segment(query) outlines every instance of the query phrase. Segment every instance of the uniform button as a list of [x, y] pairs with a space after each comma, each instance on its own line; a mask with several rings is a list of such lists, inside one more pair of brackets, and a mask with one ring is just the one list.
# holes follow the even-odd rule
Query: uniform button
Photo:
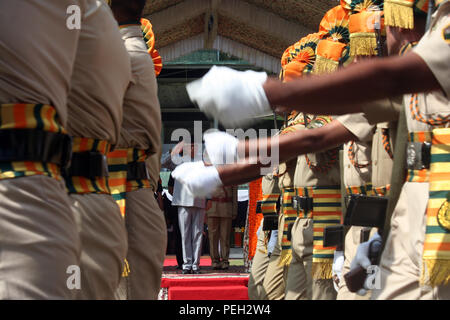
[[375, 160], [374, 163], [374, 165], [377, 165], [377, 160]]
[[348, 168], [351, 168], [351, 165], [349, 163]]

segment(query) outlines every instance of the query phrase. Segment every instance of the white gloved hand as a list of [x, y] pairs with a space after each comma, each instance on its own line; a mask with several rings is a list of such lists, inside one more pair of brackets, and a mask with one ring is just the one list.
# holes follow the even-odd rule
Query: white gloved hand
[[359, 245], [357, 249], [357, 252], [354, 259], [352, 260], [351, 265], [351, 270], [359, 266], [360, 266], [365, 269], [366, 269], [372, 264], [369, 258], [369, 249], [372, 242], [376, 240], [381, 241], [381, 237], [377, 232], [375, 235], [370, 238], [367, 242], [364, 242]]
[[205, 148], [210, 161], [214, 165], [230, 164], [236, 162], [237, 158], [237, 148], [239, 141], [236, 137], [224, 132], [213, 132], [204, 134]]
[[[372, 242], [377, 241], [381, 241], [382, 239], [380, 235], [377, 233], [368, 240], [368, 241], [360, 244], [357, 249], [357, 253], [351, 263], [351, 270], [352, 270], [358, 267], [361, 267], [367, 270], [372, 264], [369, 257], [369, 250]], [[361, 296], [366, 296], [368, 288], [367, 284], [368, 278], [367, 278], [364, 284], [364, 288], [362, 288], [356, 293]]]
[[176, 168], [172, 173], [173, 178], [177, 180], [181, 183], [187, 186], [188, 189], [191, 194], [196, 197], [205, 197], [210, 195], [222, 185], [217, 169], [213, 166], [205, 166], [202, 160], [197, 162], [187, 162], [180, 165], [176, 167]]
[[339, 290], [339, 283], [343, 281], [342, 274], [342, 272], [344, 264], [345, 259], [343, 251], [335, 251], [334, 254], [334, 258], [332, 268], [332, 272], [333, 284], [336, 291], [337, 293]]
[[191, 101], [196, 103], [205, 114], [216, 119], [226, 127], [236, 127], [254, 122], [256, 117], [271, 114], [272, 110], [264, 90], [263, 85], [267, 79], [267, 75], [265, 72], [245, 71], [237, 71], [227, 67], [221, 67], [213, 66], [207, 74], [200, 79], [187, 84], [187, 91]]

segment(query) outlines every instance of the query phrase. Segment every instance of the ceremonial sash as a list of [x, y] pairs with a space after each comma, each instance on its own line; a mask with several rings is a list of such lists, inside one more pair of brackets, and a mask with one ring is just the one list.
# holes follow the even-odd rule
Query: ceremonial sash
[[288, 238], [288, 233], [289, 225], [294, 223], [297, 218], [297, 210], [292, 207], [292, 197], [296, 195], [296, 190], [293, 188], [283, 188], [281, 193], [282, 199], [282, 204], [281, 211], [284, 217], [283, 233], [281, 243], [281, 252], [279, 265], [283, 265], [284, 266], [289, 265], [292, 259], [291, 242]]
[[126, 216], [125, 215], [125, 202], [126, 198], [127, 178], [128, 149], [117, 149], [107, 154], [108, 161], [109, 179], [109, 183], [111, 194], [114, 199], [119, 206], [122, 217]]
[[[41, 104], [0, 104], [0, 130], [19, 129], [32, 129], [65, 134], [67, 133], [60, 123], [56, 110], [53, 106]], [[0, 180], [37, 175], [42, 175], [61, 180], [60, 169], [58, 165], [52, 163], [48, 163], [29, 161], [15, 161], [13, 162], [0, 162]]]
[[368, 183], [362, 186], [350, 186], [346, 187], [347, 194], [360, 194], [372, 196], [383, 196], [387, 195], [387, 194], [390, 189], [390, 185], [378, 187], [373, 187], [372, 183]]
[[[290, 188], [284, 188], [282, 195], [283, 199], [282, 210], [284, 215], [285, 221], [283, 228], [282, 245], [282, 250], [280, 260], [280, 265], [289, 265], [292, 259], [292, 251], [291, 242], [287, 237], [290, 224], [294, 223], [297, 217], [313, 219], [313, 256], [312, 277], [315, 279], [331, 279], [331, 271], [335, 247], [323, 247], [323, 234], [325, 227], [337, 225], [341, 224], [341, 195], [340, 186], [316, 186], [318, 187]], [[313, 198], [313, 210], [309, 212], [300, 211], [297, 216], [297, 210], [292, 207], [292, 198], [294, 195]]]
[[[263, 194], [261, 202], [261, 210], [264, 217], [264, 214], [277, 213], [277, 204], [280, 194], [267, 194], [265, 195]], [[268, 245], [270, 231], [265, 231], [265, 238], [264, 236], [265, 247], [266, 251], [264, 252], [260, 250], [261, 252], [266, 253], [267, 253], [267, 243]]]
[[[131, 148], [129, 148], [127, 152], [127, 164], [134, 163], [134, 162], [143, 163], [145, 162], [148, 156], [148, 154], [147, 150], [143, 150]], [[151, 188], [150, 181], [149, 179], [140, 179], [136, 180], [127, 180], [126, 185], [126, 192], [129, 192], [138, 190], [144, 188]]]
[[[101, 194], [110, 194], [109, 181], [108, 177], [100, 177], [90, 178], [79, 176], [72, 176], [65, 179], [66, 183], [66, 187], [69, 193], [82, 194], [92, 193]], [[93, 152], [98, 152], [106, 156], [110, 150], [111, 144], [106, 141], [88, 138], [74, 137], [73, 142], [72, 149], [73, 153], [78, 153], [90, 151]]]
[[450, 195], [450, 128], [442, 128], [432, 130], [431, 163], [429, 177], [429, 198], [426, 215], [427, 219], [423, 256], [423, 265], [421, 283], [428, 283], [432, 286], [445, 285], [450, 284], [450, 211], [449, 207]]
[[304, 196], [313, 198], [313, 212], [307, 214], [303, 213], [304, 217], [311, 217], [313, 220], [313, 226], [314, 238], [313, 242], [312, 277], [314, 279], [332, 279], [332, 264], [336, 247], [323, 247], [323, 232], [326, 227], [338, 225], [341, 223], [341, 193], [340, 186], [317, 186], [315, 187], [298, 188], [298, 194], [303, 193]]
[[263, 214], [263, 215], [269, 213], [277, 213], [277, 205], [278, 199], [280, 195], [278, 194], [268, 194], [264, 195], [263, 193], [263, 197], [261, 201], [261, 210]]

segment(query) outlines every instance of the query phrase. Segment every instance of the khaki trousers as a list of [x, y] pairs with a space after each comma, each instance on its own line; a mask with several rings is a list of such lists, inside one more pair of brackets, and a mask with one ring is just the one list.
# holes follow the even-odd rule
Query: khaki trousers
[[160, 209], [155, 198], [152, 189], [146, 188], [127, 193], [125, 218], [128, 235], [128, 250], [127, 257], [130, 267], [130, 272], [128, 277], [122, 279], [118, 296], [120, 299], [137, 300], [157, 300], [160, 288], [161, 280], [167, 244], [167, 228], [163, 212]]
[[288, 268], [284, 266], [280, 266], [281, 243], [283, 232], [284, 219], [284, 215], [280, 214], [279, 217], [278, 240], [270, 257], [265, 276], [263, 283], [263, 292], [267, 295], [261, 299], [265, 300], [283, 300], [285, 296], [285, 285], [286, 273]]
[[[344, 255], [345, 259], [343, 268], [342, 272], [342, 276], [343, 276], [350, 271], [350, 266], [352, 261], [356, 255], [357, 249], [360, 243], [360, 238], [361, 230], [365, 228], [362, 227], [352, 226], [349, 230], [345, 238], [345, 244]], [[355, 293], [349, 291], [344, 279], [338, 284], [339, 290], [337, 294], [337, 300], [368, 300], [370, 297], [370, 293], [366, 294], [365, 296], [361, 296]], [[375, 229], [372, 230], [371, 235], [375, 232]]]
[[0, 180], [0, 299], [73, 299], [75, 291], [69, 289], [67, 284], [70, 276], [67, 272], [70, 266], [77, 266], [79, 262], [79, 249], [80, 243], [74, 216], [70, 208], [69, 198], [66, 193], [64, 183], [48, 177], [35, 175], [37, 176]]
[[[266, 297], [266, 293], [264, 292], [263, 283], [269, 263], [269, 259], [268, 255], [266, 251], [265, 240], [265, 233], [261, 228], [257, 238], [257, 242], [256, 251], [252, 261], [251, 271], [250, 273], [248, 285], [248, 294], [250, 300], [263, 300], [263, 297]], [[264, 219], [261, 219], [261, 225], [262, 226]]]
[[437, 287], [433, 288], [429, 286], [420, 286], [420, 280], [422, 269], [422, 255], [425, 236], [426, 220], [426, 210], [428, 199], [428, 193], [429, 187], [428, 183], [412, 183], [408, 182], [403, 185], [402, 191], [391, 219], [391, 229], [380, 261], [381, 283], [381, 288], [372, 290], [372, 299], [389, 300], [393, 299], [412, 300], [424, 299], [431, 300], [443, 299], [450, 300], [450, 285]]
[[[208, 216], [208, 234], [210, 247], [209, 249], [213, 267], [229, 267], [230, 240], [232, 221], [232, 217], [212, 217]], [[220, 244], [220, 251], [219, 248], [219, 242]]]
[[289, 266], [286, 283], [286, 291], [285, 300], [332, 300], [336, 299], [336, 293], [331, 279], [312, 279], [311, 275], [312, 267], [313, 239], [313, 219], [301, 219], [297, 218], [292, 229], [292, 260]]
[[76, 218], [81, 241], [81, 255], [80, 259], [81, 279], [81, 289], [77, 293], [77, 299], [89, 300], [98, 299], [115, 299], [115, 291], [117, 290], [122, 273], [127, 250], [127, 241], [125, 225], [120, 213], [119, 208], [116, 203], [110, 195], [100, 194], [71, 194], [71, 208]]

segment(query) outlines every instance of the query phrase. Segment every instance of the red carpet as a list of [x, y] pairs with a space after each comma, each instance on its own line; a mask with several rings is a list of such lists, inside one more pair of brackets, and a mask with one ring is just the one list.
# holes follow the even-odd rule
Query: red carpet
[[248, 291], [247, 287], [248, 281], [248, 274], [234, 274], [212, 273], [210, 274], [191, 275], [173, 274], [163, 275], [161, 284], [162, 292], [161, 299], [174, 300], [248, 300]]

